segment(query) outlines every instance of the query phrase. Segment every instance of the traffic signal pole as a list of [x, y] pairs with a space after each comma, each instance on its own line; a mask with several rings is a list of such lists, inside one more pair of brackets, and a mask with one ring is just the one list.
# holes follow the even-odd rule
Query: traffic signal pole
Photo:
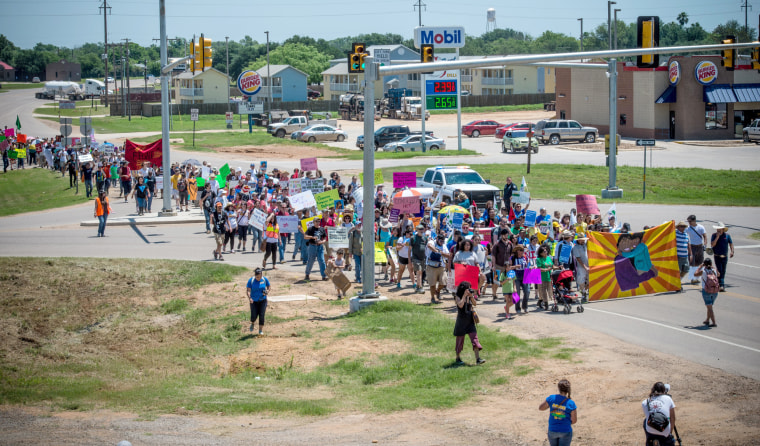
[[609, 154], [609, 179], [608, 188], [602, 190], [602, 198], [622, 198], [624, 191], [616, 186], [616, 166], [617, 146], [618, 142], [617, 137], [617, 59], [613, 57], [608, 61], [609, 89], [609, 143], [610, 147]]
[[163, 207], [158, 216], [170, 216], [175, 215], [172, 207], [171, 198], [171, 183], [170, 179], [171, 167], [170, 157], [169, 118], [169, 100], [170, 96], [169, 85], [169, 80], [170, 72], [165, 69], [168, 64], [168, 55], [165, 10], [165, 0], [159, 0], [160, 18], [160, 62], [162, 67], [161, 74], [161, 111], [162, 133], [162, 164], [163, 186]]
[[374, 124], [375, 106], [374, 102], [375, 84], [378, 78], [378, 65], [374, 63], [374, 57], [366, 56], [364, 60], [365, 64], [364, 109], [364, 127], [363, 176], [362, 185], [363, 189], [362, 234], [363, 243], [362, 252], [362, 290], [359, 298], [376, 298], [380, 296], [374, 289], [375, 284], [374, 247], [375, 236], [374, 231], [374, 156], [375, 151], [374, 132]]

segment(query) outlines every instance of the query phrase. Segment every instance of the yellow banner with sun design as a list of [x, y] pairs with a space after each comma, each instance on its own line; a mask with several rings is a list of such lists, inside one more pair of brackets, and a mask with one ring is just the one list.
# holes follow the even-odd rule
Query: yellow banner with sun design
[[679, 291], [681, 284], [676, 252], [675, 223], [672, 221], [645, 231], [625, 234], [589, 232], [588, 253], [590, 270], [589, 281], [589, 300], [600, 300], [673, 291]]

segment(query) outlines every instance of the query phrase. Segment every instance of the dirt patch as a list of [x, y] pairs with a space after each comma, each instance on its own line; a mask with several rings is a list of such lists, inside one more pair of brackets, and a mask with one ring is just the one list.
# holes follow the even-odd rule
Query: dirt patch
[[298, 159], [306, 157], [332, 157], [336, 156], [336, 152], [330, 150], [302, 145], [287, 145], [273, 144], [262, 146], [253, 146], [249, 145], [229, 147], [218, 147], [213, 150], [221, 153], [248, 154], [256, 156], [270, 156], [274, 155], [277, 159]]

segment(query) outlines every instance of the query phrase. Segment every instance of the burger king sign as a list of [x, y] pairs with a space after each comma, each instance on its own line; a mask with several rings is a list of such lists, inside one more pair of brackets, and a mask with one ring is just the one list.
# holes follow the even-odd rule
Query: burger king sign
[[670, 85], [675, 86], [677, 85], [681, 78], [681, 66], [679, 62], [674, 60], [670, 62], [669, 67], [669, 79]]
[[709, 85], [713, 83], [717, 80], [718, 74], [717, 66], [713, 62], [707, 61], [702, 61], [696, 64], [695, 71], [695, 75], [696, 79], [700, 84], [705, 85]]
[[249, 70], [241, 73], [237, 80], [237, 84], [238, 88], [243, 95], [248, 96], [254, 96], [261, 90], [262, 82], [261, 76], [255, 71]]

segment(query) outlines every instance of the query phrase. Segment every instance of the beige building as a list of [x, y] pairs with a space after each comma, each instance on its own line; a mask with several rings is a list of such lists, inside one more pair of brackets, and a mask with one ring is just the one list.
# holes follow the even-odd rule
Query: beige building
[[[541, 67], [521, 65], [515, 66], [495, 66], [461, 70], [462, 90], [467, 90], [473, 95], [498, 95], [521, 94], [554, 93], [556, 84], [555, 69], [551, 67]], [[482, 56], [462, 56], [460, 60], [482, 59]]]
[[193, 73], [189, 71], [184, 72], [175, 77], [174, 81], [175, 89], [175, 102], [181, 104], [225, 103], [228, 101], [228, 95], [229, 77], [225, 74], [213, 68], [209, 68], [204, 71]]

